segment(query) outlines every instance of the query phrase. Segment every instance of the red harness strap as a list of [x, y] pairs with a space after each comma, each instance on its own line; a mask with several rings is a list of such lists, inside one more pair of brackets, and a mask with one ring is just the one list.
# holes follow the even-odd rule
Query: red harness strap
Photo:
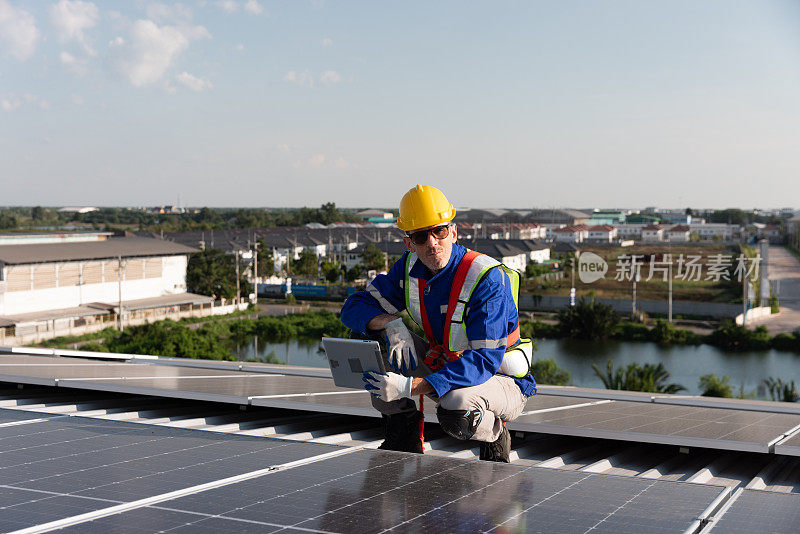
[[[452, 327], [452, 317], [469, 270], [475, 259], [481, 255], [477, 252], [468, 250], [460, 262], [452, 283], [444, 325], [443, 340], [442, 344], [437, 344], [428, 319], [424, 301], [424, 294], [427, 284], [425, 280], [419, 278], [419, 292], [420, 310], [424, 333], [429, 342], [429, 351], [423, 361], [434, 371], [441, 369], [446, 364], [461, 357], [461, 352], [451, 351], [449, 347], [450, 332]], [[516, 329], [506, 337], [506, 347], [511, 347], [519, 341], [520, 335], [519, 324]], [[465, 307], [467, 302], [462, 302]]]

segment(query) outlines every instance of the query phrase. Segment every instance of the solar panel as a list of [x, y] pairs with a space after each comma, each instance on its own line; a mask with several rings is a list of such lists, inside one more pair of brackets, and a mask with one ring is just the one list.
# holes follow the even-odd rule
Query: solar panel
[[59, 386], [64, 387], [108, 391], [133, 394], [154, 395], [158, 396], [240, 404], [247, 405], [251, 397], [261, 396], [284, 395], [340, 391], [354, 391], [337, 388], [330, 379], [287, 376], [281, 375], [253, 374], [238, 373], [233, 376], [217, 376], [213, 378], [205, 378], [188, 376], [179, 380], [170, 377], [154, 378], [133, 378], [124, 380], [108, 379], [78, 380], [60, 380]]
[[[0, 427], [0, 530], [9, 531], [147, 497], [281, 464], [341, 449], [333, 446], [230, 435], [76, 417], [54, 419], [33, 424]], [[4, 409], [0, 417], [10, 417]]]
[[800, 524], [800, 495], [793, 493], [781, 493], [758, 490], [745, 490], [741, 491], [739, 495], [732, 498], [732, 504], [721, 512], [718, 516], [704, 532], [751, 534], [755, 532], [764, 533], [780, 533], [793, 534], [797, 532]]
[[516, 430], [635, 441], [698, 447], [708, 447], [757, 452], [768, 452], [772, 443], [800, 423], [800, 415], [679, 406], [614, 401], [610, 403], [598, 404], [561, 411], [531, 414], [522, 416], [515, 421], [512, 427]]
[[794, 456], [800, 456], [800, 432], [779, 443], [775, 445], [775, 453], [778, 454]]
[[152, 515], [141, 509], [99, 519], [89, 525], [101, 533], [147, 520], [149, 529], [182, 532], [240, 531], [269, 532], [284, 528], [293, 531], [355, 532], [366, 534], [388, 530], [415, 532], [476, 532], [492, 530], [560, 532], [667, 533], [684, 531], [723, 490], [718, 487], [506, 465], [372, 451], [358, 452], [163, 502], [148, 508]]

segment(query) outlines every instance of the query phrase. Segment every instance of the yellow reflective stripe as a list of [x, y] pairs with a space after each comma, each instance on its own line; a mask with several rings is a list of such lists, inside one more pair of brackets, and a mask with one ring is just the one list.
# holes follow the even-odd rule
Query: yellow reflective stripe
[[390, 303], [371, 282], [367, 288], [367, 290], [370, 294], [381, 306], [387, 313], [392, 314], [396, 314], [400, 311]]
[[417, 258], [416, 253], [410, 253], [407, 259], [405, 277], [406, 283], [404, 288], [407, 306], [407, 311], [412, 318], [418, 325], [422, 326], [422, 319], [420, 307], [419, 292], [419, 283], [418, 279], [411, 277], [409, 273]]

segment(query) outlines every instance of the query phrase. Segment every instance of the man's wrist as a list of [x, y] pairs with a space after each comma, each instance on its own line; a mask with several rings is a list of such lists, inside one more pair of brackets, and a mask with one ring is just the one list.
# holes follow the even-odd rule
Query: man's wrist
[[390, 322], [399, 318], [398, 316], [390, 314], [381, 314], [372, 318], [367, 324], [367, 329], [375, 331], [379, 331], [385, 329], [386, 325]]

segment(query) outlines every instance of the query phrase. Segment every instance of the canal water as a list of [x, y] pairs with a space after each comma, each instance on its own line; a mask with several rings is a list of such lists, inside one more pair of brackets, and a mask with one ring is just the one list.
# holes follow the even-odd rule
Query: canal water
[[[603, 371], [608, 360], [613, 358], [615, 367], [632, 363], [663, 363], [670, 376], [668, 382], [680, 384], [688, 390], [682, 394], [699, 394], [698, 382], [701, 375], [711, 373], [721, 376], [728, 376], [736, 394], [743, 385], [745, 393], [755, 392], [758, 398], [765, 398], [766, 394], [762, 381], [768, 377], [781, 378], [786, 382], [794, 380], [800, 385], [800, 354], [772, 350], [752, 352], [727, 353], [709, 345], [663, 347], [653, 343], [640, 343], [616, 341], [599, 342], [564, 339], [537, 340], [536, 359], [553, 358], [560, 366], [571, 373], [572, 385], [602, 388], [603, 384], [590, 365], [595, 362]], [[314, 367], [327, 367], [327, 361], [318, 340], [294, 340], [283, 343], [269, 343], [253, 338], [233, 350], [240, 360], [251, 360]]]

